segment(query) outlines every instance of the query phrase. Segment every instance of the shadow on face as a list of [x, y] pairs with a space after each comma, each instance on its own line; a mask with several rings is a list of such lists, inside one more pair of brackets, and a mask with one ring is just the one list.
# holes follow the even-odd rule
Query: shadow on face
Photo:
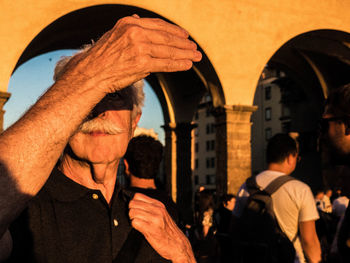
[[121, 91], [115, 91], [117, 92], [107, 94], [93, 109], [89, 115], [87, 116], [86, 120], [90, 120], [94, 118], [107, 111], [129, 110], [132, 111], [133, 107], [131, 100], [128, 96], [128, 94], [123, 90]]

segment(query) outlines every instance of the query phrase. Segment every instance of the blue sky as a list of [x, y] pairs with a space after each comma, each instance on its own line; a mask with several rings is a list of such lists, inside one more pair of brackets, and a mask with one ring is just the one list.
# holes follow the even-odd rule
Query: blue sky
[[[8, 127], [21, 117], [23, 114], [38, 98], [42, 94], [51, 86], [53, 82], [52, 78], [55, 65], [61, 56], [70, 55], [75, 52], [72, 50], [61, 50], [44, 54], [34, 58], [22, 65], [15, 71], [10, 80], [8, 90], [12, 95], [4, 107], [5, 112], [4, 119], [4, 129]], [[164, 124], [164, 121], [161, 107], [158, 99], [151, 87], [146, 83], [144, 90], [146, 96], [145, 101], [145, 105], [143, 109], [143, 113], [138, 126], [149, 129], [153, 128], [158, 135], [161, 142], [164, 143], [164, 131], [160, 126]]]

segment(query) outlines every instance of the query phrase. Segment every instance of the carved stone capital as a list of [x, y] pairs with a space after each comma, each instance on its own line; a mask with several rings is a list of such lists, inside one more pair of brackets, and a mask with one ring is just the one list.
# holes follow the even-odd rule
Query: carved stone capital
[[7, 102], [11, 95], [11, 93], [0, 91], [0, 132], [4, 131], [3, 130], [3, 120], [5, 111], [3, 109], [4, 106], [6, 102]]

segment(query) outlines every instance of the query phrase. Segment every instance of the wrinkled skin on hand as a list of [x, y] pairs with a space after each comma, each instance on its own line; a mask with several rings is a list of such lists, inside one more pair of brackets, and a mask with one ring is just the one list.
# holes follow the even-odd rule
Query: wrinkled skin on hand
[[[85, 84], [89, 83], [91, 88], [98, 88], [107, 94], [123, 88], [147, 76], [153, 72], [170, 72], [187, 70], [192, 67], [192, 62], [200, 61], [202, 57], [201, 53], [197, 49], [196, 44], [188, 39], [188, 33], [183, 29], [175, 25], [166, 22], [160, 19], [146, 18], [141, 18], [136, 15], [120, 19], [112, 29], [106, 33], [95, 43], [91, 49], [75, 57], [69, 62], [66, 74], [62, 78], [76, 79], [78, 86], [80, 81]], [[70, 78], [73, 73], [74, 77]]]
[[174, 262], [190, 263], [195, 261], [191, 246], [187, 238], [177, 226], [168, 213], [163, 203], [139, 193], [136, 193], [134, 197], [129, 204], [129, 218], [130, 216], [132, 226], [143, 234], [152, 247], [163, 257]]

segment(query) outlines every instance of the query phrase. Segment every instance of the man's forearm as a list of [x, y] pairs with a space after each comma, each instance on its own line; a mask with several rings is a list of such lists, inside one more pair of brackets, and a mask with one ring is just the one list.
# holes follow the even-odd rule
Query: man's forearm
[[319, 239], [314, 239], [313, 242], [302, 242], [302, 244], [305, 255], [310, 263], [317, 263], [321, 262], [321, 253], [320, 244], [318, 240]]
[[0, 237], [8, 225], [23, 208], [28, 200], [38, 192], [45, 182], [63, 150], [70, 136], [95, 104], [103, 97], [103, 94], [98, 94], [96, 91], [87, 89], [85, 93], [78, 93], [73, 90], [74, 84], [72, 82], [73, 87], [68, 87], [68, 83], [58, 81], [46, 94], [44, 94], [40, 99], [20, 120], [2, 134], [0, 136], [0, 227]]
[[315, 223], [314, 219], [309, 221], [301, 222], [299, 224], [299, 228], [302, 247], [306, 257], [307, 257], [308, 261], [313, 263], [320, 262], [321, 260], [321, 253], [320, 242], [319, 242], [315, 227]]

